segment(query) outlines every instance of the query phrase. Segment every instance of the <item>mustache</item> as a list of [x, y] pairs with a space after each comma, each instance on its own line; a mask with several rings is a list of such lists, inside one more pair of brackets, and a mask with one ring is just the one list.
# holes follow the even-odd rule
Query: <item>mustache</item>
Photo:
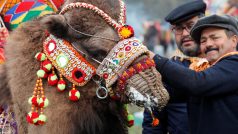
[[206, 54], [211, 51], [215, 50], [218, 51], [220, 49], [216, 48], [209, 48], [205, 51], [205, 55]]
[[186, 36], [181, 39], [181, 43], [188, 41], [193, 41], [193, 40], [190, 36]]

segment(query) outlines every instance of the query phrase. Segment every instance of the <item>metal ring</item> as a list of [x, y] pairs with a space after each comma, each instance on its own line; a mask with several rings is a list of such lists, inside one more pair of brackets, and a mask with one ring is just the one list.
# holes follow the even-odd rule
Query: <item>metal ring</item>
[[94, 75], [92, 78], [92, 79], [96, 84], [100, 85], [103, 79], [103, 78], [97, 75]]
[[[104, 87], [100, 87], [96, 90], [96, 94], [99, 99], [105, 99], [108, 95], [108, 90]], [[100, 90], [104, 90], [105, 94], [105, 96], [100, 96], [99, 93]]]

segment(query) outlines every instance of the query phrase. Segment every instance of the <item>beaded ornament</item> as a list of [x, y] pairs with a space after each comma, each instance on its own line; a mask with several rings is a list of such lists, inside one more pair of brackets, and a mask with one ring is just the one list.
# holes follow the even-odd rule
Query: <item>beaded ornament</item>
[[49, 60], [51, 61], [53, 66], [68, 80], [77, 86], [84, 86], [92, 77], [95, 73], [96, 69], [84, 58], [72, 47], [70, 43], [64, 40], [56, 38], [55, 36], [51, 35], [49, 35], [47, 39], [44, 42], [43, 49], [44, 47], [44, 52]]
[[[52, 86], [57, 85], [57, 90], [60, 92], [64, 91], [66, 87], [66, 83], [63, 78], [63, 76], [72, 83], [72, 88], [69, 92], [69, 99], [72, 101], [78, 101], [80, 97], [80, 91], [76, 90], [76, 86], [83, 86], [91, 79], [94, 74], [95, 76], [96, 69], [88, 62], [72, 47], [70, 43], [64, 40], [56, 38], [56, 37], [47, 33], [48, 37], [45, 40], [43, 44], [43, 51], [36, 54], [35, 58], [41, 62], [41, 68], [37, 72], [38, 79], [37, 80], [32, 97], [30, 97], [28, 101], [31, 106], [32, 104], [31, 112], [28, 113], [27, 117], [27, 121], [32, 124], [37, 125], [42, 125], [46, 122], [47, 118], [43, 113], [43, 108], [47, 107], [49, 103], [48, 99], [45, 97], [42, 79], [48, 78], [48, 84]], [[54, 70], [55, 68], [59, 73], [59, 79]]]
[[134, 60], [143, 54], [148, 52], [148, 49], [137, 39], [133, 37], [131, 38], [122, 40], [111, 50], [107, 56], [100, 65], [97, 69], [97, 74], [105, 79], [106, 83], [106, 87], [111, 87], [122, 73]]

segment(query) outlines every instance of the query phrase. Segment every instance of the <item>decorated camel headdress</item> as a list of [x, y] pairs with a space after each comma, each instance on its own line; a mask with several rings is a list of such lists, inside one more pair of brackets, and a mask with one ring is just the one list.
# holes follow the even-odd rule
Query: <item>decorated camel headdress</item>
[[[70, 100], [74, 101], [78, 101], [80, 96], [80, 92], [76, 88], [76, 86], [83, 86], [92, 79], [95, 74], [99, 75], [106, 82], [104, 87], [100, 82], [96, 84], [100, 87], [96, 90], [96, 95], [101, 99], [106, 98], [110, 93], [110, 96], [118, 98], [121, 94], [125, 92], [126, 85], [126, 81], [131, 78], [134, 74], [139, 73], [144, 70], [155, 66], [154, 61], [148, 58], [140, 61], [140, 62], [131, 67], [127, 70], [127, 69], [132, 62], [140, 56], [144, 54], [148, 54], [148, 50], [139, 40], [134, 37], [134, 31], [131, 26], [125, 25], [126, 21], [126, 16], [125, 14], [126, 10], [124, 2], [121, 0], [119, 0], [120, 6], [120, 13], [118, 21], [114, 20], [107, 14], [103, 11], [97, 7], [91, 4], [80, 2], [71, 3], [63, 7], [59, 14], [63, 15], [67, 12], [73, 9], [82, 8], [88, 9], [94, 11], [98, 15], [102, 17], [106, 22], [116, 30], [120, 38], [120, 40], [111, 50], [104, 60], [102, 61], [97, 69], [86, 60], [75, 48], [71, 43], [64, 40], [60, 39], [49, 33], [46, 33], [47, 37], [43, 44], [43, 52], [39, 52], [35, 58], [41, 62], [41, 67], [37, 73], [38, 79], [36, 83], [33, 95], [29, 100], [30, 104], [32, 105], [32, 109], [27, 118], [28, 122], [34, 124], [45, 124], [46, 117], [43, 113], [43, 108], [48, 105], [48, 99], [45, 97], [44, 92], [42, 81], [43, 78], [48, 78], [48, 83], [53, 86], [57, 84], [57, 89], [60, 91], [64, 91], [66, 87], [66, 82], [63, 80], [66, 79], [72, 83], [72, 88], [69, 93]], [[117, 80], [121, 80], [118, 82], [119, 90], [115, 93], [111, 93], [111, 87]], [[166, 104], [168, 100], [168, 95], [167, 98], [160, 98], [162, 103]], [[69, 27], [75, 31], [78, 31], [72, 27], [72, 26], [68, 24]], [[55, 71], [56, 69], [59, 73], [59, 79]], [[103, 96], [98, 92], [106, 92]]]

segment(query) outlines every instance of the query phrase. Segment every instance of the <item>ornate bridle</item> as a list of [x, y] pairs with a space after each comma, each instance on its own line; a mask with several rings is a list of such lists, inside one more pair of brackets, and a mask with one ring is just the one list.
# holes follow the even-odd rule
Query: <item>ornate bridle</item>
[[[72, 83], [72, 88], [69, 93], [70, 100], [75, 101], [79, 100], [80, 94], [76, 87], [77, 86], [83, 86], [89, 82], [95, 74], [99, 75], [102, 80], [103, 78], [106, 82], [105, 88], [100, 82], [96, 81], [99, 87], [96, 93], [99, 98], [102, 99], [106, 98], [111, 87], [121, 76], [126, 77], [122, 75], [122, 74], [135, 59], [144, 54], [148, 52], [148, 50], [139, 40], [134, 37], [134, 31], [131, 26], [125, 25], [126, 21], [126, 16], [125, 14], [126, 10], [124, 2], [121, 0], [119, 0], [120, 4], [120, 14], [118, 22], [113, 19], [107, 14], [97, 7], [91, 4], [80, 2], [72, 3], [67, 5], [63, 8], [59, 14], [63, 14], [72, 9], [79, 8], [83, 8], [91, 10], [98, 14], [100, 16], [110, 25], [116, 30], [120, 38], [120, 40], [109, 53], [104, 59], [97, 69], [92, 65], [79, 53], [75, 49], [72, 44], [64, 40], [58, 38], [51, 34], [46, 33], [47, 37], [43, 44], [43, 52], [40, 52], [35, 56], [37, 60], [41, 62], [41, 67], [37, 74], [38, 78], [35, 87], [33, 95], [29, 100], [29, 102], [32, 106], [32, 109], [30, 113], [28, 113], [27, 120], [30, 123], [37, 125], [41, 125], [45, 123], [46, 117], [43, 113], [43, 108], [48, 106], [48, 99], [45, 97], [44, 92], [42, 80], [44, 78], [48, 78], [48, 84], [53, 86], [56, 85], [59, 92], [64, 91], [66, 87], [66, 83], [64, 79], [66, 79]], [[105, 96], [99, 96], [99, 90], [104, 90]], [[155, 66], [153, 62], [148, 62], [147, 68], [151, 66]], [[60, 73], [59, 78], [54, 71], [56, 70]], [[71, 28], [73, 27], [68, 24]]]
[[[133, 37], [134, 35], [134, 31], [132, 27], [127, 25], [125, 25], [126, 21], [126, 8], [124, 2], [121, 0], [119, 0], [120, 6], [120, 13], [119, 17], [118, 22], [110, 17], [110, 16], [100, 9], [94, 5], [82, 2], [78, 2], [69, 4], [64, 7], [59, 14], [63, 14], [62, 15], [72, 9], [79, 8], [83, 8], [91, 10], [98, 14], [100, 16], [110, 25], [116, 30], [120, 38], [120, 40], [115, 47], [111, 50], [107, 56], [102, 62], [97, 69], [96, 73], [106, 81], [106, 87], [109, 88], [111, 87], [122, 73], [136, 58], [145, 53], [148, 52], [147, 48], [137, 39]], [[69, 24], [68, 25], [72, 28]]]

